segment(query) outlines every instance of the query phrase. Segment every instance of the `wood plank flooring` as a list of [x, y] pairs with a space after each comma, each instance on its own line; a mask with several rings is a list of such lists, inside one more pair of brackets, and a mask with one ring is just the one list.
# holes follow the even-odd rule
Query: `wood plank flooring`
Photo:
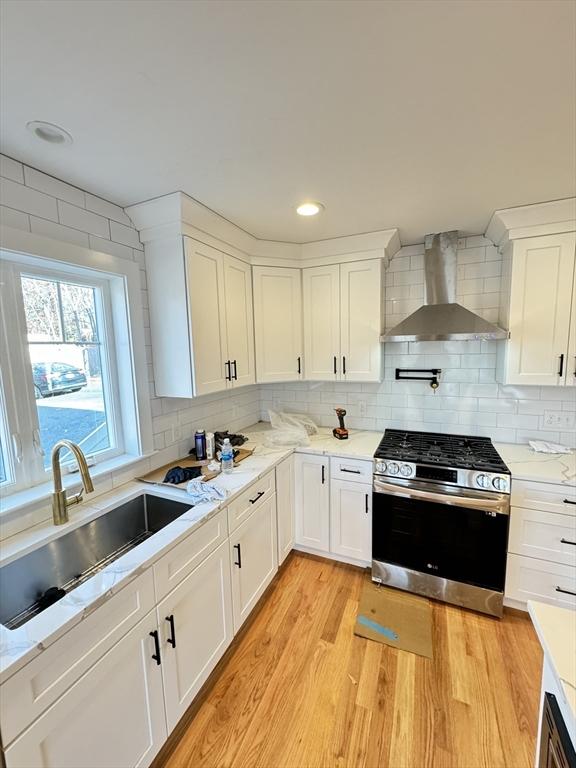
[[540, 648], [527, 615], [509, 611], [501, 621], [434, 602], [433, 607], [433, 661], [355, 636], [353, 629], [364, 572], [351, 566], [293, 553], [264, 600], [262, 607], [225, 662], [170, 755], [161, 757], [162, 768], [423, 768], [531, 768], [534, 758], [542, 658]]

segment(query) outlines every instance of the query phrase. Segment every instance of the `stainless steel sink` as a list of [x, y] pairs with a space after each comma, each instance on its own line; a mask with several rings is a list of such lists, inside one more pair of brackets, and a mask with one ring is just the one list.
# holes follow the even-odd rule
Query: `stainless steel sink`
[[40, 548], [0, 568], [0, 623], [11, 629], [16, 629], [109, 564], [189, 510], [192, 505], [147, 494], [143, 494]]

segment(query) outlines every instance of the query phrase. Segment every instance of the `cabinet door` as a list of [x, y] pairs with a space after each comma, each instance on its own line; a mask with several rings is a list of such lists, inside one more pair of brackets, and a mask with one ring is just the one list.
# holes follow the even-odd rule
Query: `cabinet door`
[[150, 764], [166, 739], [161, 668], [152, 657], [155, 649], [153, 638], [148, 634], [157, 629], [156, 612], [151, 612], [104, 656], [4, 752], [6, 768], [115, 768], [128, 766], [142, 768]]
[[328, 458], [303, 454], [295, 454], [295, 542], [299, 545], [325, 552], [329, 552], [329, 471]]
[[291, 381], [301, 379], [303, 367], [302, 338], [302, 301], [301, 270], [276, 267], [253, 267], [254, 293], [254, 311], [257, 382]]
[[278, 565], [282, 563], [293, 548], [295, 535], [294, 494], [294, 455], [291, 455], [276, 467], [276, 490], [278, 545]]
[[164, 680], [166, 715], [169, 733], [173, 729], [232, 640], [233, 632], [228, 542], [224, 542], [174, 589], [158, 606], [158, 623], [161, 628], [162, 644], [162, 672]]
[[255, 383], [254, 338], [252, 287], [251, 266], [225, 254], [224, 259], [224, 268], [226, 320], [227, 354], [231, 364], [231, 386], [242, 386]]
[[[225, 363], [228, 359], [226, 343], [226, 319], [224, 273], [224, 253], [189, 238], [185, 238], [186, 250], [186, 276], [188, 287], [189, 317], [194, 377], [194, 395], [200, 395], [225, 390], [228, 384], [225, 372]], [[171, 333], [185, 333], [184, 329], [174, 328]], [[171, 300], [168, 294], [166, 301]]]
[[306, 378], [310, 380], [326, 380], [331, 381], [340, 379], [341, 369], [340, 362], [340, 310], [339, 265], [332, 265], [324, 267], [307, 268], [303, 269], [303, 305], [304, 327], [304, 366]]
[[370, 382], [381, 381], [381, 347], [380, 338], [382, 323], [381, 260], [377, 259], [340, 264], [340, 317], [341, 339], [340, 347], [342, 379], [347, 381]]
[[276, 501], [275, 495], [261, 505], [230, 537], [230, 553], [232, 573], [232, 586], [234, 625], [235, 632], [237, 632], [270, 582], [277, 570]]
[[332, 479], [330, 486], [330, 552], [367, 563], [371, 562], [371, 527], [372, 505], [372, 486]]
[[564, 355], [564, 370], [566, 370], [575, 256], [574, 248], [575, 238], [574, 233], [523, 239], [514, 242], [513, 247], [509, 325], [510, 337], [508, 343], [505, 383], [516, 384], [555, 385], [563, 382], [560, 372], [560, 356]]

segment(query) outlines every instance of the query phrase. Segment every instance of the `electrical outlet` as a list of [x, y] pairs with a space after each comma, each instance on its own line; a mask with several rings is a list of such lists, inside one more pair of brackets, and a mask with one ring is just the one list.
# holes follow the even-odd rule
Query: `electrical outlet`
[[359, 415], [360, 417], [364, 417], [366, 416], [367, 404], [365, 400], [360, 399], [359, 401], [358, 399]]
[[544, 411], [544, 426], [559, 429], [574, 429], [576, 426], [576, 413], [571, 412], [551, 411]]

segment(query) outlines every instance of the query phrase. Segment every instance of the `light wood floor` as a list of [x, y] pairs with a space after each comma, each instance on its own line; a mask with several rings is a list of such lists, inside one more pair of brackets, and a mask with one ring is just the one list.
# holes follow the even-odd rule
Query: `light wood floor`
[[539, 699], [541, 651], [528, 617], [511, 611], [501, 621], [434, 602], [433, 613], [434, 660], [430, 660], [355, 636], [353, 629], [364, 572], [349, 566], [293, 554], [265, 599], [262, 608], [221, 669], [216, 680], [170, 756], [162, 760], [163, 768], [319, 768], [340, 767], [425, 768], [432, 765], [447, 768], [530, 768], [533, 764]]

